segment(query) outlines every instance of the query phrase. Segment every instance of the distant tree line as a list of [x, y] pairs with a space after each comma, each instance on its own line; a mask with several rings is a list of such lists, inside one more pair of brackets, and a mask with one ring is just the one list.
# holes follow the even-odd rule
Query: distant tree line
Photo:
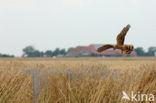
[[[46, 50], [45, 52], [41, 51], [40, 51], [36, 49], [32, 46], [30, 45], [31, 46], [26, 46], [23, 50], [24, 56], [27, 57], [52, 57], [59, 56], [63, 57], [64, 56], [68, 53], [68, 51], [72, 50], [74, 48], [68, 48], [68, 50], [57, 48], [54, 50]], [[156, 47], [149, 47], [147, 51], [144, 50], [143, 47], [139, 47], [135, 48], [135, 50], [136, 54], [137, 52], [137, 56], [149, 56], [153, 57], [151, 56], [156, 56]], [[1, 54], [0, 52], [0, 57], [5, 57], [3, 58], [8, 57], [12, 58], [16, 56], [12, 55], [6, 54]], [[90, 56], [91, 57], [96, 57], [101, 55], [97, 55], [92, 53]], [[82, 55], [79, 56], [82, 57]], [[118, 55], [121, 56], [123, 55]]]
[[4, 54], [0, 54], [0, 57], [5, 58], [9, 58], [7, 57], [12, 58], [14, 57], [14, 55]]
[[[57, 48], [56, 49], [52, 51], [53, 50], [48, 50], [44, 52], [42, 51], [37, 50], [32, 46], [28, 46], [24, 48], [23, 51], [25, 56], [28, 57], [50, 57], [61, 56], [65, 56], [68, 52], [69, 51], [73, 49], [74, 48], [70, 48], [66, 51], [65, 49], [61, 49]], [[149, 47], [147, 53], [142, 47], [139, 47], [135, 48], [135, 50], [136, 54], [137, 52], [137, 56], [156, 56], [156, 47]], [[91, 54], [90, 57], [96, 57], [101, 55]], [[121, 56], [123, 55], [119, 55], [117, 56]], [[82, 55], [79, 56], [82, 57]]]
[[52, 57], [59, 56], [63, 56], [68, 52], [64, 49], [62, 49], [56, 48], [54, 51], [50, 50], [45, 51], [45, 52], [37, 50], [32, 46], [28, 46], [24, 48], [23, 51], [25, 56], [28, 57]]
[[147, 52], [146, 53], [142, 47], [137, 47], [135, 50], [135, 51], [137, 54], [137, 56], [156, 56], [156, 47], [149, 47]]

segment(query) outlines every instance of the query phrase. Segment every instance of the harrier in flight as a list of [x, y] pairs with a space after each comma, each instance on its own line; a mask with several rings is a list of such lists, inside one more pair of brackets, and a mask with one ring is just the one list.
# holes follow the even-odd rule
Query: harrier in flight
[[125, 37], [127, 33], [130, 28], [130, 25], [127, 25], [127, 26], [123, 28], [123, 29], [118, 35], [116, 39], [117, 40], [117, 44], [115, 45], [108, 44], [101, 46], [103, 47], [98, 48], [98, 50], [96, 51], [101, 52], [107, 49], [112, 48], [115, 50], [115, 49], [119, 49], [123, 52], [121, 53], [125, 55], [126, 54], [130, 54], [133, 50], [134, 49], [133, 45], [124, 45], [124, 43]]

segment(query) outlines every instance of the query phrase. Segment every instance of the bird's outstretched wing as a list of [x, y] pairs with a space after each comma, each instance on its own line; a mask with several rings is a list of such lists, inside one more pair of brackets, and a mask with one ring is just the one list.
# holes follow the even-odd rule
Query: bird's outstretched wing
[[123, 45], [124, 43], [125, 37], [127, 33], [130, 28], [130, 27], [129, 23], [127, 26], [123, 28], [123, 29], [118, 35], [116, 39], [117, 41], [117, 45]]
[[98, 50], [96, 51], [101, 52], [105, 50], [110, 48], [114, 48], [114, 45], [107, 44], [105, 45], [101, 46], [103, 47], [98, 48]]

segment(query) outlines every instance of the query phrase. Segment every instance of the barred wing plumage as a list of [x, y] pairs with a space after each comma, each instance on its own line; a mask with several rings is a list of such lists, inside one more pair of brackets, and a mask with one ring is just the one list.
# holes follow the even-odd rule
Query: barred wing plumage
[[116, 39], [117, 41], [117, 45], [124, 45], [124, 43], [125, 37], [127, 33], [130, 28], [130, 25], [127, 25], [127, 26], [123, 28], [123, 29], [118, 35]]

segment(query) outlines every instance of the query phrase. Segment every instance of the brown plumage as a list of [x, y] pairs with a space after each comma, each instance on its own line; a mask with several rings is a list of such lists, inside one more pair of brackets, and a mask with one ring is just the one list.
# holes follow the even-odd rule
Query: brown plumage
[[117, 44], [115, 45], [108, 44], [101, 46], [103, 47], [98, 48], [98, 50], [96, 51], [101, 52], [107, 49], [112, 48], [115, 50], [116, 49], [120, 49], [122, 52], [122, 54], [130, 54], [133, 50], [134, 49], [133, 45], [124, 45], [124, 43], [125, 37], [127, 33], [130, 28], [130, 25], [127, 25], [127, 26], [123, 28], [123, 29], [118, 35], [116, 39], [117, 40]]

